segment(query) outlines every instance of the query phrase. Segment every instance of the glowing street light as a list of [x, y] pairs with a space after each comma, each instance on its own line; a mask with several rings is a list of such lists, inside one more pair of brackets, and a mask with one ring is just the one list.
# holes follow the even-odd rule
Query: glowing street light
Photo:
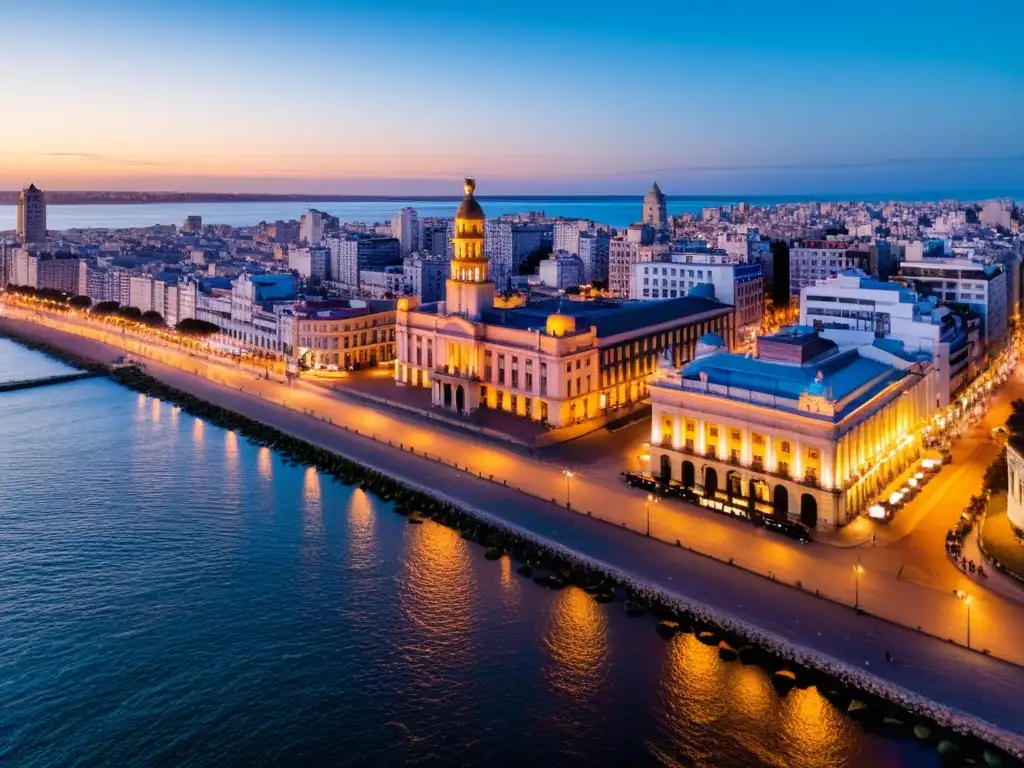
[[574, 475], [574, 473], [567, 469], [563, 470], [566, 482], [566, 505], [568, 509], [571, 506], [570, 501], [570, 480]]
[[967, 631], [966, 638], [967, 642], [967, 646], [970, 650], [971, 646], [970, 623], [971, 607], [973, 600], [972, 596], [965, 592], [960, 590], [955, 590], [954, 592], [959, 599], [966, 605]]
[[645, 506], [647, 525], [646, 536], [651, 537], [651, 523], [650, 508], [652, 503], [657, 504], [660, 500], [652, 494], [648, 494], [646, 499]]
[[853, 566], [853, 568], [855, 575], [855, 609], [859, 609], [859, 581], [860, 575], [865, 571], [858, 560], [857, 564]]

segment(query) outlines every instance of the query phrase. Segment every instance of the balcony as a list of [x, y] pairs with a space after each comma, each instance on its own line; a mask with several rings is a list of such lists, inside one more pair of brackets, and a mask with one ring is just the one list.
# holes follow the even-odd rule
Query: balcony
[[459, 379], [478, 382], [481, 381], [480, 377], [468, 369], [462, 369], [454, 366], [450, 367], [442, 366], [434, 368], [434, 375], [439, 377]]

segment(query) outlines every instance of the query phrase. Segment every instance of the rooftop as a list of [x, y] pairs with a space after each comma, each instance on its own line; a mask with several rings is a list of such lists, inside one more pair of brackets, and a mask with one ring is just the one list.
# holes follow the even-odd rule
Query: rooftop
[[[570, 301], [557, 298], [548, 299], [513, 309], [493, 309], [483, 312], [482, 321], [486, 323], [521, 329], [544, 329], [549, 315], [556, 314], [571, 316], [577, 320], [577, 327], [582, 331], [595, 325], [599, 337], [608, 337], [714, 310], [726, 310], [729, 306], [706, 298], [688, 297], [658, 301], [638, 301], [601, 299], [590, 301]], [[432, 306], [436, 312], [436, 305], [426, 305], [422, 308], [428, 312]]]

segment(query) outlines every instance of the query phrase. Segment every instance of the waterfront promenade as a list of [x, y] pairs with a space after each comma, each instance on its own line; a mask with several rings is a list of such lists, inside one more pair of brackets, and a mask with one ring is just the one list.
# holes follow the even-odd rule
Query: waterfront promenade
[[[213, 380], [221, 371], [200, 371], [202, 376], [154, 361], [148, 365], [150, 373], [173, 386], [319, 444], [406, 481], [434, 488], [456, 501], [506, 520], [541, 538], [556, 542], [682, 599], [713, 607], [727, 616], [756, 626], [792, 644], [892, 683], [946, 707], [994, 725], [1024, 749], [1024, 702], [1018, 694], [1024, 685], [1023, 669], [871, 616], [858, 615], [849, 608], [679, 548], [669, 546], [562, 509], [448, 465], [388, 445], [387, 440], [402, 441], [403, 428], [385, 420], [380, 426], [395, 429], [372, 439], [323, 421], [352, 406], [300, 388], [284, 392], [284, 398], [314, 396], [332, 403], [331, 416], [306, 415], [272, 401], [247, 373], [244, 393]], [[0, 319], [3, 326], [103, 362], [111, 362], [123, 353], [121, 349], [33, 324]], [[868, 586], [862, 596], [869, 612], [882, 605], [891, 613], [912, 612], [915, 607], [905, 602], [928, 591], [886, 594], [884, 589]], [[820, 551], [822, 559], [841, 551], [831, 547], [791, 548], [779, 542], [780, 554]], [[1015, 625], [1005, 627], [1007, 648], [1022, 636], [1018, 612]], [[883, 663], [886, 650], [895, 658], [892, 666]], [[961, 626], [962, 613], [949, 617]], [[271, 381], [262, 385], [284, 387]]]

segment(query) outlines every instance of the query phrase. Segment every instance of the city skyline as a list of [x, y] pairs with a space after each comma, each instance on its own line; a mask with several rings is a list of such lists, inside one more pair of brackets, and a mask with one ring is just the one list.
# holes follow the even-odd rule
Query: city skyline
[[[963, 24], [963, 4], [899, 2], [887, 6], [885, 19], [852, 17], [807, 2], [782, 11], [745, 2], [732, 4], [732, 27], [712, 8], [679, 10], [656, 2], [612, 17], [576, 3], [493, 5], [469, 15], [449, 4], [424, 10], [413, 3], [394, 3], [385, 11], [365, 3], [309, 3], [298, 13], [275, 0], [245, 4], [218, 2], [141, 8], [122, 2], [96, 2], [87, 10], [66, 2], [42, 2], [6, 13], [10, 44], [0, 55], [0, 64], [22, 73], [9, 96], [27, 115], [0, 127], [0, 188], [111, 189], [332, 194], [446, 194], [467, 173], [487, 179], [490, 194], [630, 194], [644, 190], [655, 177], [667, 194], [785, 194], [1018, 190], [1024, 173], [1022, 65], [1011, 37], [1024, 18], [1020, 5], [996, 1], [990, 9], [998, 25]], [[38, 51], [38, 29], [46, 29], [44, 56]]]

